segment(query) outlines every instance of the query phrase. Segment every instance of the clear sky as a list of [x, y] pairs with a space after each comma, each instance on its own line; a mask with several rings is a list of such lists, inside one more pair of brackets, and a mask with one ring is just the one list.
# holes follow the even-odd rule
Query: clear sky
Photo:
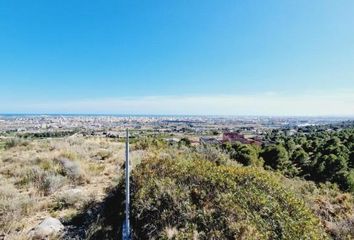
[[170, 0], [144, 1], [94, 0], [62, 0], [58, 1], [38, 0], [0, 0], [0, 112], [5, 113], [126, 113], [155, 114], [300, 115], [354, 115], [354, 0], [252, 0], [248, 1], [234, 0]]

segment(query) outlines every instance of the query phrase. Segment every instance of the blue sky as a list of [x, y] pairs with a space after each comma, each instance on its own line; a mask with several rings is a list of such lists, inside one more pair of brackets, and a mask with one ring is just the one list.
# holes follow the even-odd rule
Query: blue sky
[[280, 0], [228, 1], [194, 0], [129, 1], [109, 0], [102, 1], [78, 0], [46, 1], [0, 0], [0, 112], [75, 113], [207, 114], [298, 115], [354, 115], [354, 0], [306, 0], [288, 1]]

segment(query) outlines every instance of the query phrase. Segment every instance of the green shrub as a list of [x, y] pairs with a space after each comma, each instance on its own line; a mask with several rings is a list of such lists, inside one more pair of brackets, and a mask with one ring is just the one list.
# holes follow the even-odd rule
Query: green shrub
[[233, 144], [227, 143], [222, 145], [223, 148], [228, 152], [229, 152], [231, 159], [235, 160], [240, 163], [246, 166], [255, 166], [262, 167], [264, 163], [263, 164], [263, 159], [259, 157], [259, 150], [257, 146], [254, 146], [250, 144], [244, 144], [237, 142]]
[[155, 148], [160, 149], [167, 146], [167, 145], [165, 142], [160, 139], [151, 137], [143, 137], [139, 139], [138, 139], [134, 145], [133, 144], [133, 149], [136, 150], [146, 150], [150, 148]]
[[203, 160], [173, 160], [167, 159], [161, 160], [153, 158], [144, 162], [133, 172], [132, 199], [132, 209], [134, 236], [138, 239], [164, 239], [173, 235], [174, 239], [192, 239], [196, 237], [200, 239], [326, 239], [327, 237], [322, 228], [319, 221], [301, 200], [281, 186], [279, 178], [272, 174], [249, 167], [218, 166], [214, 163]]
[[227, 155], [222, 152], [221, 149], [218, 148], [213, 146], [207, 145], [203, 145], [196, 148], [196, 152], [200, 157], [204, 159], [215, 163], [218, 165], [225, 165], [229, 159]]

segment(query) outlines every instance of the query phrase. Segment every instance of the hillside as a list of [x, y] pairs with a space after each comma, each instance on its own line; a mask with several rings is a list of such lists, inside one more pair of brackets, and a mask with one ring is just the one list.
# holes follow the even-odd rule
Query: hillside
[[[278, 171], [258, 166], [262, 159], [249, 166], [243, 165], [245, 161], [237, 161], [235, 157], [247, 159], [247, 155], [242, 146], [237, 146], [232, 153], [216, 146], [191, 146], [186, 142], [170, 144], [158, 138], [141, 138], [132, 143], [131, 154], [134, 169], [132, 175], [132, 220], [134, 239], [327, 239], [354, 239], [354, 202], [352, 193], [340, 191], [336, 183], [318, 183], [299, 177], [289, 177]], [[78, 137], [74, 136], [54, 139], [26, 139], [14, 138], [3, 141], [0, 151], [0, 235], [4, 234], [9, 239], [31, 239], [31, 231], [46, 218], [51, 217], [58, 219], [64, 226], [64, 230], [50, 239], [115, 239], [120, 235], [124, 210], [124, 185], [122, 180], [124, 151], [123, 144], [111, 139], [95, 137]]]
[[92, 203], [102, 201], [106, 195], [106, 188], [110, 188], [116, 184], [122, 172], [119, 167], [122, 163], [124, 154], [123, 145], [105, 138], [66, 137], [55, 139], [25, 139], [12, 138], [1, 143], [4, 147], [0, 150], [0, 233], [5, 235], [7, 239], [30, 239], [30, 231], [47, 217], [54, 217], [64, 223], [69, 221]]
[[145, 162], [134, 172], [133, 203], [134, 226], [136, 239], [267, 239], [325, 239], [326, 236], [318, 218], [292, 193], [284, 188], [277, 177], [258, 169], [230, 166], [218, 166], [214, 163], [203, 160], [186, 160], [158, 159], [154, 158]]

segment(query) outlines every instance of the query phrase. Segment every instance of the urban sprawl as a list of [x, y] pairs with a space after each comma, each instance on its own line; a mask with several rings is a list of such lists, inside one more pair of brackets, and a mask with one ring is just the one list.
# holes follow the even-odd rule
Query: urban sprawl
[[97, 136], [121, 139], [125, 137], [124, 131], [128, 128], [131, 132], [131, 137], [150, 136], [157, 135], [169, 142], [176, 143], [186, 138], [193, 144], [216, 144], [228, 141], [236, 141], [244, 143], [260, 145], [264, 142], [263, 136], [270, 130], [282, 128], [287, 130], [285, 133], [291, 135], [296, 133], [299, 127], [334, 123], [347, 120], [343, 118], [329, 117], [266, 117], [244, 116], [233, 117], [231, 116], [124, 116], [88, 115], [0, 115], [0, 133], [2, 138], [17, 136], [26, 138], [37, 137], [61, 137], [74, 135], [91, 136]]

